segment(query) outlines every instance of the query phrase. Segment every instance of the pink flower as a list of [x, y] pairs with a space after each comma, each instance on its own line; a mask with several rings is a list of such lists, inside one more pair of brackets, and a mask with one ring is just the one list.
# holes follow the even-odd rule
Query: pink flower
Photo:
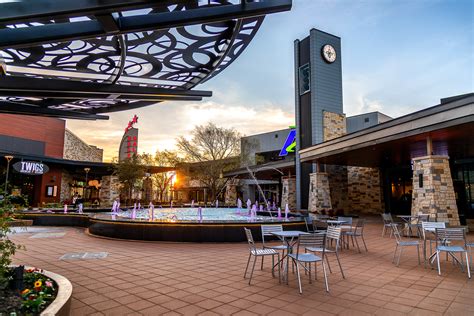
[[53, 286], [52, 282], [48, 281], [46, 281], [45, 284], [47, 287], [52, 287]]

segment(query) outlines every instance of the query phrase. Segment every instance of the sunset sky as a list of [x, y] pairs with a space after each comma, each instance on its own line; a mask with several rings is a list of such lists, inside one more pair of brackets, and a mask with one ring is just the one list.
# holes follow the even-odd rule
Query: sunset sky
[[311, 28], [316, 28], [342, 37], [342, 48], [344, 111], [348, 116], [371, 111], [380, 111], [388, 115], [395, 117], [438, 104], [440, 98], [473, 91], [474, 82], [473, 63], [474, 49], [473, 2], [468, 0], [462, 1], [409, 0], [393, 1], [335, 1], [295, 0], [291, 11], [268, 16], [251, 44], [234, 63], [213, 79], [196, 88], [202, 90], [213, 90], [213, 96], [200, 102], [166, 102], [135, 110], [109, 114], [110, 121], [89, 121], [67, 120], [67, 127], [88, 143], [104, 149], [104, 160], [109, 161], [118, 154], [119, 143], [128, 121], [136, 114], [140, 117], [136, 126], [139, 130], [139, 152], [153, 153], [157, 150], [173, 149], [176, 137], [188, 134], [196, 126], [211, 121], [219, 126], [232, 127], [246, 135], [280, 129], [294, 124], [293, 40], [307, 37]]

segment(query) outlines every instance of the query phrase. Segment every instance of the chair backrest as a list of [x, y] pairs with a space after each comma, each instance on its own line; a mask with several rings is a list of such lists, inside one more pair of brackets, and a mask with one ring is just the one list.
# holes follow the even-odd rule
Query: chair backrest
[[440, 242], [445, 243], [448, 241], [463, 241], [465, 245], [466, 243], [466, 232], [464, 228], [436, 228], [436, 243]]
[[393, 219], [391, 215], [391, 213], [382, 213], [381, 215], [383, 219], [384, 224], [391, 224], [393, 223]]
[[446, 223], [444, 222], [422, 222], [422, 228], [425, 229], [431, 229], [442, 228], [446, 228]]
[[345, 225], [352, 225], [353, 220], [352, 217], [346, 217], [340, 216], [336, 219], [339, 221], [344, 221], [346, 222]]
[[401, 235], [398, 229], [398, 226], [396, 224], [392, 223], [391, 225], [393, 232], [394, 235], [398, 244], [400, 241], [401, 243], [402, 239]]
[[311, 232], [313, 229], [313, 219], [310, 217], [304, 217], [306, 228], [307, 232]]
[[341, 233], [341, 227], [332, 225], [329, 225], [326, 232], [326, 236], [327, 240], [332, 240], [336, 241], [336, 245], [335, 247], [336, 251], [339, 249]]
[[354, 232], [356, 233], [358, 232], [362, 234], [364, 229], [365, 221], [365, 219], [359, 219], [361, 218], [357, 219], [356, 226], [355, 224]]
[[253, 238], [253, 236], [251, 230], [244, 227], [244, 229], [248, 243], [250, 251], [255, 250], [256, 248]]
[[446, 223], [444, 222], [421, 222], [422, 228], [423, 238], [426, 239], [426, 231], [430, 231], [435, 232], [436, 229], [439, 228], [446, 228]]
[[326, 232], [315, 232], [317, 233], [309, 234], [303, 234], [299, 235], [298, 239], [297, 248], [297, 256], [299, 255], [300, 251], [300, 246], [303, 253], [307, 247], [309, 247], [322, 248], [324, 253], [324, 251], [326, 242]]
[[262, 238], [262, 242], [265, 243], [265, 236], [273, 236], [272, 232], [279, 232], [283, 231], [283, 226], [281, 225], [261, 225]]

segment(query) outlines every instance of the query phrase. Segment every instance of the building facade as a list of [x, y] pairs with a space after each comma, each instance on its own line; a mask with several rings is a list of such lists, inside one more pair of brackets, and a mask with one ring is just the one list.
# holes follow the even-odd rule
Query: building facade
[[[273, 157], [282, 143], [272, 138], [273, 145], [258, 146], [260, 139], [268, 141], [271, 133], [249, 136], [242, 145], [243, 163], [240, 169], [229, 172], [225, 176], [241, 178], [240, 184], [252, 180], [248, 175], [248, 168], [255, 174], [259, 182], [270, 179], [279, 185], [281, 206], [287, 204], [293, 209], [319, 213], [332, 212], [348, 214], [378, 214], [385, 211], [400, 215], [421, 213], [430, 214], [431, 220], [444, 221], [456, 226], [474, 221], [474, 106], [474, 93], [441, 99], [438, 105], [398, 118], [392, 118], [378, 112], [374, 112], [348, 117], [343, 113], [342, 97], [341, 44], [339, 37], [314, 29], [306, 39], [295, 41], [295, 87], [296, 151], [293, 160], [273, 161], [264, 158]], [[284, 170], [284, 173], [267, 171], [275, 169]]]
[[[7, 124], [0, 125], [0, 152], [3, 157], [8, 156], [13, 157], [9, 165], [4, 158], [1, 164], [4, 171], [9, 167], [8, 188], [8, 194], [28, 196], [28, 205], [35, 207], [54, 204], [59, 205], [66, 202], [70, 202], [74, 194], [81, 195], [88, 202], [101, 201], [100, 194], [102, 187], [102, 177], [112, 175], [113, 169], [111, 164], [103, 163], [103, 150], [86, 143], [65, 127], [65, 121], [61, 119], [32, 116], [1, 114], [0, 119]], [[17, 162], [24, 163], [39, 163], [45, 166], [46, 172], [37, 174], [25, 173], [13, 167]], [[2, 181], [6, 181], [6, 172], [4, 172]]]

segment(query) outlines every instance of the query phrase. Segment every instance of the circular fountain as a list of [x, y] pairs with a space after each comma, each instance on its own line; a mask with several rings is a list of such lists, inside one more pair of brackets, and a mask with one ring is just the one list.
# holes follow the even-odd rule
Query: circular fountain
[[245, 240], [244, 227], [251, 229], [256, 240], [260, 240], [261, 232], [259, 227], [263, 224], [282, 224], [286, 230], [306, 230], [303, 218], [290, 214], [289, 218], [282, 218], [265, 216], [265, 212], [250, 212], [246, 209], [230, 208], [196, 208], [155, 208], [151, 214], [148, 209], [136, 210], [134, 215], [132, 210], [122, 211], [115, 214], [107, 213], [91, 214], [89, 218], [89, 233], [93, 235], [122, 239], [141, 240], [154, 241], [152, 240], [187, 242], [236, 242]]

